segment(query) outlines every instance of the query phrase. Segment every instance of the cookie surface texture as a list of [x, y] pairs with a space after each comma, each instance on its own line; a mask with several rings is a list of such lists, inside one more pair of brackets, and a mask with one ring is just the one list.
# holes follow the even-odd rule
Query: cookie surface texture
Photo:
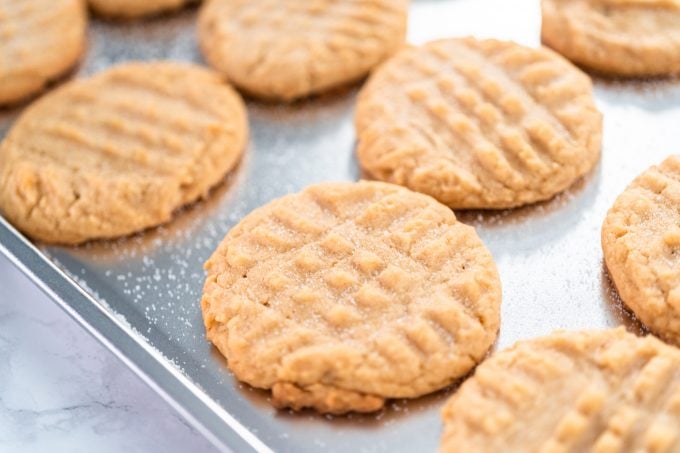
[[317, 93], [358, 80], [403, 45], [406, 31], [408, 0], [351, 0], [347, 1], [321, 0], [209, 0], [202, 9], [199, 20], [199, 42], [204, 55], [210, 65], [223, 72], [239, 88], [257, 97], [287, 101]]
[[680, 366], [680, 351], [651, 336], [641, 338], [619, 329], [594, 332], [560, 332], [541, 338], [522, 342], [487, 359], [450, 399], [443, 408], [444, 429], [440, 451], [444, 453], [466, 451], [483, 452], [678, 452], [680, 447], [680, 376], [676, 371]]
[[217, 73], [188, 64], [155, 62], [151, 63], [130, 63], [111, 68], [91, 78], [74, 81], [41, 98], [24, 111], [0, 145], [0, 209], [8, 220], [29, 236], [47, 242], [73, 244], [93, 239], [125, 235], [169, 221], [176, 209], [201, 197], [235, 165], [245, 145], [247, 130], [245, 110], [241, 99]]
[[128, 19], [132, 19], [161, 13], [178, 9], [190, 3], [195, 3], [195, 0], [87, 0], [90, 6], [97, 14], [113, 18]]
[[361, 90], [355, 118], [358, 140], [357, 152], [362, 167], [373, 178], [406, 186], [416, 191], [426, 193], [453, 208], [509, 208], [548, 199], [567, 188], [592, 168], [599, 158], [601, 135], [601, 116], [594, 105], [591, 80], [566, 60], [549, 50], [526, 48], [510, 42], [464, 38], [435, 41], [402, 51], [380, 67]]
[[255, 387], [271, 390], [275, 406], [297, 409], [310, 406], [321, 412], [340, 413], [351, 411], [368, 412], [380, 409], [387, 398], [412, 398], [437, 390], [466, 374], [486, 353], [496, 337], [499, 325], [500, 282], [492, 257], [472, 228], [457, 221], [452, 211], [431, 198], [394, 185], [376, 182], [319, 184], [272, 202], [252, 212], [232, 229], [206, 264], [207, 275], [201, 304], [208, 338], [220, 349], [237, 378]]
[[605, 218], [602, 229], [602, 244], [606, 266], [623, 302], [632, 310], [641, 321], [660, 337], [680, 345], [680, 156], [675, 155], [670, 157], [658, 166], [651, 167], [634, 180], [617, 199]]
[[680, 1], [676, 0], [542, 0], [542, 42], [578, 64], [604, 74], [635, 77], [675, 75], [680, 74]]
[[85, 5], [82, 0], [0, 0], [0, 106], [18, 102], [43, 89], [48, 82], [62, 75], [75, 65], [85, 48], [87, 18]]

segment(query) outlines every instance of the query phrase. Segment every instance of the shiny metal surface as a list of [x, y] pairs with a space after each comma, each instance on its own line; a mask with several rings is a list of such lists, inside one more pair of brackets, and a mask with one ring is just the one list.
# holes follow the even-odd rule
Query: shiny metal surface
[[[205, 341], [199, 305], [203, 275], [201, 266], [228, 229], [255, 207], [309, 184], [326, 180], [357, 180], [361, 175], [354, 155], [353, 106], [356, 87], [290, 106], [248, 102], [252, 133], [250, 146], [241, 164], [209, 198], [184, 210], [168, 225], [129, 238], [86, 245], [78, 248], [42, 247], [35, 249], [0, 221], [0, 248], [67, 310], [220, 445], [230, 445], [234, 450], [271, 448], [280, 451], [436, 451], [440, 430], [439, 409], [452, 389], [410, 402], [395, 401], [382, 414], [367, 416], [323, 417], [310, 412], [295, 414], [274, 411], [267, 402], [267, 394], [236, 383], [221, 356]], [[638, 333], [642, 329], [619, 302], [603, 268], [598, 232], [607, 209], [633, 177], [669, 154], [680, 152], [680, 81], [616, 82], [595, 80], [597, 104], [605, 116], [603, 156], [593, 174], [549, 202], [510, 211], [458, 213], [460, 219], [475, 226], [496, 259], [503, 283], [502, 325], [496, 349], [507, 347], [517, 340], [546, 334], [556, 329], [600, 328], [624, 324]], [[440, 37], [467, 35], [511, 39], [527, 45], [538, 45], [540, 23], [539, 0], [412, 0], [409, 39], [413, 44]], [[166, 58], [201, 61], [194, 37], [195, 9], [148, 21], [127, 24], [93, 21], [90, 50], [78, 74], [91, 74], [121, 60]], [[20, 109], [0, 113], [0, 134], [4, 133]], [[253, 435], [242, 442], [237, 435], [244, 426]], [[80, 291], [62, 272], [69, 274], [85, 291]]]

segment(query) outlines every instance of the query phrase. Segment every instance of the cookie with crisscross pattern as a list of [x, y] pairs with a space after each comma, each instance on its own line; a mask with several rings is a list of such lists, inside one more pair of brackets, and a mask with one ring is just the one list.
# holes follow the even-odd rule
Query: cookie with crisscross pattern
[[659, 76], [680, 74], [680, 0], [542, 0], [542, 27], [541, 34], [543, 43], [578, 64], [602, 73], [625, 76]]
[[402, 46], [406, 32], [408, 0], [209, 0], [202, 9], [199, 20], [199, 41], [206, 60], [214, 67], [226, 74], [237, 87], [259, 97], [287, 101], [317, 93], [358, 80]]
[[632, 309], [640, 320], [659, 336], [680, 345], [680, 156], [675, 155], [668, 158], [662, 163], [647, 170], [634, 180], [617, 199], [605, 218], [602, 228], [602, 244], [606, 266], [623, 302]]
[[360, 93], [356, 114], [359, 159], [364, 169], [374, 178], [403, 185], [432, 196], [454, 208], [508, 208], [547, 199], [568, 187], [592, 168], [599, 158], [601, 135], [601, 116], [594, 104], [590, 79], [566, 60], [548, 49], [532, 49], [509, 42], [465, 38], [442, 40], [403, 50], [379, 68], [371, 77]]
[[47, 83], [63, 74], [75, 65], [85, 48], [87, 19], [86, 10], [83, 0], [0, 0], [0, 105], [15, 103], [41, 90]]
[[206, 194], [237, 162], [245, 146], [247, 134], [247, 119], [242, 99], [217, 73], [194, 65], [165, 62], [128, 63], [111, 68], [93, 77], [72, 82], [45, 96], [30, 106], [15, 123], [0, 146], [0, 209], [13, 224], [31, 237], [45, 241], [72, 244], [94, 239], [125, 235], [167, 222], [176, 209]]
[[545, 337], [522, 342], [487, 359], [450, 399], [443, 410], [444, 428], [440, 452], [474, 451], [482, 453], [503, 451], [522, 452], [676, 452], [680, 450], [680, 375], [677, 371], [680, 366], [680, 350], [665, 344], [651, 335], [642, 339], [621, 329], [584, 332], [558, 332]]
[[296, 408], [313, 407], [322, 412], [373, 411], [381, 408], [387, 398], [412, 398], [440, 389], [467, 373], [481, 360], [495, 339], [499, 325], [500, 284], [494, 262], [473, 228], [457, 221], [452, 211], [431, 198], [394, 185], [376, 182], [319, 184], [272, 202], [252, 212], [229, 232], [206, 264], [207, 275], [201, 304], [208, 337], [228, 360], [228, 365], [238, 379], [258, 388], [271, 389], [275, 405]]

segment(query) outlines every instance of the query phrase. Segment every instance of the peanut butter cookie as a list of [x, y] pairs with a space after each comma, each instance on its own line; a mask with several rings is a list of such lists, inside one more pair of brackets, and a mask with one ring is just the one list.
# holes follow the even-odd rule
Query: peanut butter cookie
[[412, 398], [440, 389], [469, 372], [484, 356], [496, 338], [499, 325], [500, 282], [492, 257], [472, 228], [457, 221], [452, 211], [429, 197], [394, 185], [375, 182], [327, 183], [312, 186], [299, 193], [280, 198], [252, 212], [233, 228], [206, 263], [207, 277], [201, 302], [207, 335], [227, 359], [235, 377], [255, 387], [272, 390], [272, 403], [279, 407], [312, 407], [321, 412], [340, 413], [351, 411], [368, 412], [380, 409], [387, 398]]
[[201, 197], [235, 165], [245, 146], [247, 131], [245, 108], [240, 98], [216, 73], [189, 64], [155, 62], [122, 64], [88, 79], [74, 81], [45, 96], [30, 106], [16, 122], [0, 146], [0, 207], [7, 219], [29, 236], [46, 242], [74, 244], [93, 239], [125, 235], [169, 221], [176, 209]]
[[75, 65], [85, 48], [87, 18], [85, 5], [82, 0], [0, 0], [0, 106], [15, 103], [43, 89], [48, 82], [62, 75]]
[[680, 1], [676, 0], [542, 0], [542, 42], [576, 63], [599, 72], [624, 76], [659, 76], [680, 74]]
[[655, 333], [663, 338], [680, 345], [680, 156], [671, 156], [660, 165], [650, 168], [633, 181], [619, 197], [607, 214], [602, 229], [602, 244], [606, 266], [623, 302], [634, 311], [637, 317]]
[[558, 332], [546, 337], [517, 343], [514, 347], [496, 354], [484, 362], [450, 399], [442, 412], [445, 426], [440, 451], [445, 452], [661, 452], [680, 452], [680, 351], [651, 336], [641, 338], [619, 329], [595, 332]]
[[511, 42], [465, 38], [442, 40], [403, 50], [379, 68], [371, 77], [360, 93], [355, 119], [358, 138], [358, 157], [364, 170], [376, 179], [399, 184], [430, 195], [453, 208], [509, 208], [548, 199], [568, 187], [593, 168], [599, 158], [601, 138], [601, 115], [595, 108], [590, 79], [570, 63], [550, 50], [526, 48]]
[[236, 86], [258, 97], [287, 101], [313, 94], [360, 79], [371, 69], [396, 51], [404, 42], [406, 30], [408, 0], [351, 0], [345, 1], [317, 0], [210, 0], [203, 6], [199, 20], [199, 40], [204, 56], [212, 66], [225, 73]]

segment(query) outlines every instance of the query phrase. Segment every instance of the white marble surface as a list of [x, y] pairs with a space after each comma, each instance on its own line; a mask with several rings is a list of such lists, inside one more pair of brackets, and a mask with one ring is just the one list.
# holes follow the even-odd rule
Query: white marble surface
[[210, 452], [215, 451], [206, 440], [183, 420], [159, 397], [107, 350], [91, 337], [44, 295], [0, 254], [0, 452], [127, 452]]

